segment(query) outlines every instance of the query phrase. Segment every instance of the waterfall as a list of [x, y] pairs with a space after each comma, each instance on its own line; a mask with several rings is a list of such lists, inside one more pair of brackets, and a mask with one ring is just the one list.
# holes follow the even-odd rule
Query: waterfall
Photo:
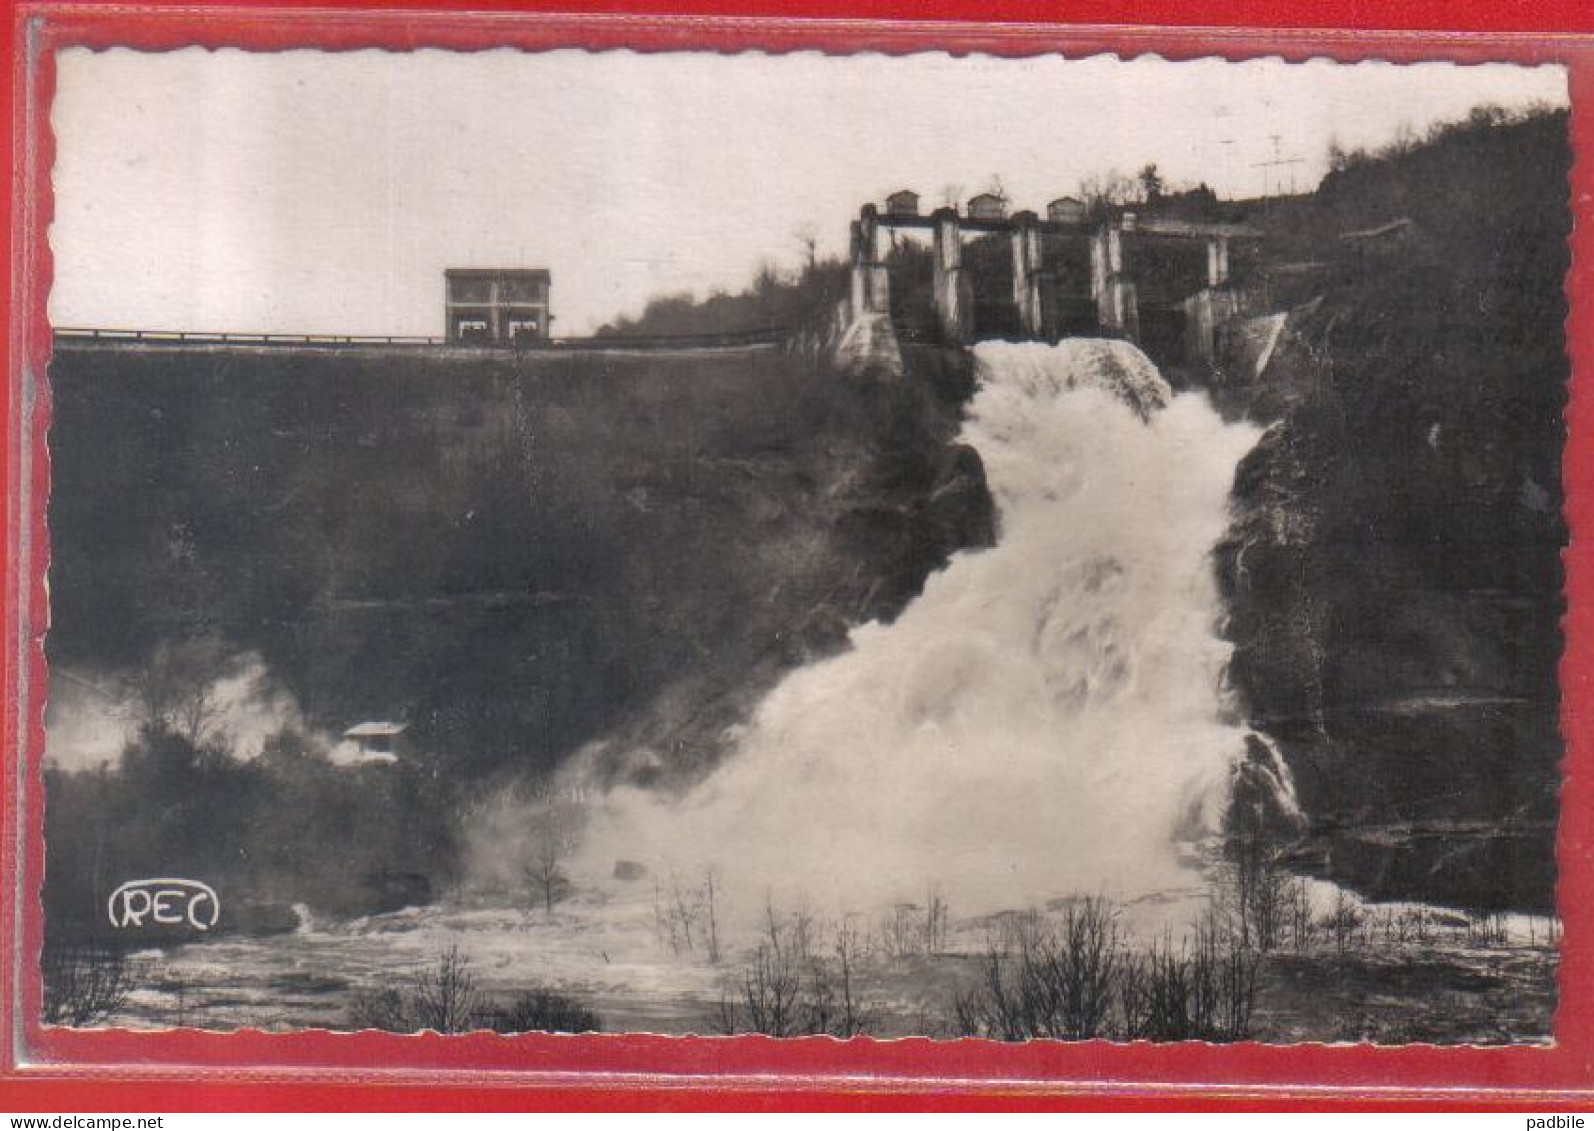
[[682, 799], [666, 800], [639, 790], [618, 790], [593, 817], [586, 854], [594, 872], [622, 857], [685, 870], [711, 865], [726, 884], [846, 910], [863, 910], [937, 889], [962, 913], [1021, 906], [1078, 892], [1129, 898], [1190, 881], [1178, 844], [1219, 825], [1231, 782], [1247, 763], [1247, 734], [1222, 699], [1228, 647], [1216, 634], [1222, 611], [1208, 552], [1224, 533], [1235, 466], [1260, 434], [1250, 425], [1225, 423], [1200, 394], [1174, 395], [1150, 361], [1128, 342], [1070, 339], [1057, 345], [984, 343], [975, 348], [979, 380], [962, 439], [980, 451], [1000, 514], [997, 546], [959, 554], [892, 623], [858, 626], [845, 653], [793, 672], [764, 699], [723, 766]]

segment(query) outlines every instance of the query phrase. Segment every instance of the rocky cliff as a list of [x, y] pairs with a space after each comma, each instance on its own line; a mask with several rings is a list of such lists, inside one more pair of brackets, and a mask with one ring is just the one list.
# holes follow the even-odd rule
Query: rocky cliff
[[1417, 896], [1483, 907], [1553, 907], [1554, 830], [1562, 744], [1558, 728], [1561, 594], [1563, 405], [1569, 370], [1565, 347], [1569, 151], [1564, 113], [1507, 124], [1479, 119], [1410, 151], [1361, 162], [1329, 178], [1315, 197], [1280, 207], [1270, 219], [1292, 264], [1276, 263], [1277, 275], [1315, 298], [1293, 310], [1265, 371], [1243, 393], [1247, 411], [1272, 426], [1236, 476], [1233, 528], [1218, 557], [1236, 651], [1230, 675], [1258, 727], [1279, 740], [1317, 834], [1313, 854], [1335, 875], [1379, 896]]

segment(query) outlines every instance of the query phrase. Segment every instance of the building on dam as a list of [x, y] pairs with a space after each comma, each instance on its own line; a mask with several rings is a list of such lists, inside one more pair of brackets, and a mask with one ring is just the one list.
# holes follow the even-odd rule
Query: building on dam
[[450, 343], [504, 344], [529, 345], [547, 341], [551, 336], [551, 318], [549, 300], [551, 277], [547, 269], [470, 268], [445, 270], [445, 336]]

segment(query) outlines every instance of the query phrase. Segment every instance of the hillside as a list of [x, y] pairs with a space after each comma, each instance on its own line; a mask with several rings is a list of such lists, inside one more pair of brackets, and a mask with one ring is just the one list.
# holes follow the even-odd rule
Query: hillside
[[424, 755], [454, 777], [546, 770], [666, 694], [679, 708], [659, 772], [689, 771], [714, 760], [712, 735], [782, 669], [840, 646], [849, 624], [894, 614], [954, 548], [990, 539], [991, 518], [977, 457], [949, 446], [958, 409], [916, 381], [888, 388], [846, 380], [773, 350], [711, 354], [502, 354], [486, 351], [145, 350], [77, 346], [59, 351], [52, 365], [52, 664], [108, 681], [133, 679], [162, 643], [217, 637], [231, 653], [257, 652], [314, 725], [334, 732], [366, 718], [409, 718]]
[[[1477, 116], [1408, 151], [1352, 162], [1311, 197], [1278, 204], [1261, 218], [1273, 231], [1273, 263], [1304, 262], [1313, 304], [1297, 309], [1260, 385], [1242, 392], [1250, 413], [1273, 426], [1237, 476], [1235, 521], [1221, 564], [1236, 652], [1230, 675], [1259, 725], [1282, 743], [1332, 871], [1379, 895], [1419, 895], [1473, 905], [1553, 906], [1554, 823], [1562, 744], [1558, 730], [1561, 593], [1563, 407], [1569, 370], [1565, 349], [1569, 147], [1564, 113], [1501, 124]], [[1340, 238], [1401, 220], [1411, 221], [1376, 239]]]

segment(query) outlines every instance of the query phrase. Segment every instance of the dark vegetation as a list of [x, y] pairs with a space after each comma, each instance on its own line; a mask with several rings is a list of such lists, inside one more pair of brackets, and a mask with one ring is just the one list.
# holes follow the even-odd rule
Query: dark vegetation
[[448, 1035], [486, 1029], [506, 1034], [534, 1032], [584, 1033], [601, 1030], [600, 1018], [571, 997], [542, 988], [525, 991], [507, 1002], [499, 1002], [479, 987], [468, 958], [452, 947], [430, 966], [417, 972], [409, 986], [356, 993], [348, 1015], [349, 1028], [408, 1033], [430, 1030]]
[[[209, 882], [223, 893], [224, 928], [292, 929], [291, 903], [350, 914], [426, 900], [456, 879], [459, 823], [481, 797], [509, 781], [540, 781], [586, 743], [610, 735], [592, 763], [602, 777], [683, 783], [718, 760], [724, 730], [786, 669], [842, 647], [851, 624], [895, 615], [955, 549], [990, 542], [994, 516], [977, 453], [951, 445], [970, 380], [961, 357], [920, 351], [906, 382], [847, 380], [800, 353], [766, 349], [709, 356], [351, 350], [75, 347], [60, 349], [52, 363], [51, 662], [55, 671], [106, 689], [147, 722], [116, 766], [47, 773], [47, 915], [53, 931], [88, 937], [110, 887], [134, 875], [179, 875]], [[411, 751], [394, 767], [335, 768], [290, 729], [261, 758], [245, 762], [222, 726], [194, 726], [208, 682], [258, 655], [276, 688], [294, 697], [310, 734], [330, 737], [367, 718], [407, 719]], [[520, 876], [546, 910], [566, 893], [559, 845], [550, 842]], [[827, 302], [822, 264], [801, 296], [813, 307]], [[167, 687], [170, 656], [194, 657], [189, 674]]]
[[[890, 387], [846, 380], [774, 351], [710, 358], [188, 350], [150, 353], [88, 348], [61, 352], [53, 363], [52, 662], [65, 670], [135, 675], [162, 645], [208, 637], [259, 655], [315, 725], [335, 730], [367, 718], [408, 717], [421, 755], [449, 777], [479, 777], [501, 767], [543, 771], [689, 676], [727, 696], [840, 643], [850, 623], [896, 613], [952, 550], [990, 536], [989, 503], [953, 513], [930, 496], [978, 472], [977, 457], [949, 446], [959, 407], [914, 380]], [[712, 752], [684, 749], [676, 762], [705, 762]]]
[[[456, 831], [452, 817], [453, 788], [413, 766], [339, 768], [309, 750], [291, 731], [269, 739], [260, 758], [240, 762], [220, 740], [195, 740], [151, 722], [127, 748], [118, 766], [80, 772], [46, 771], [50, 829], [46, 867], [46, 970], [55, 951], [67, 957], [83, 946], [109, 946], [104, 907], [113, 888], [133, 877], [177, 875], [207, 883], [223, 895], [216, 931], [291, 932], [300, 922], [291, 905], [346, 914], [373, 913], [428, 900], [451, 876]], [[185, 941], [197, 936], [188, 926], [161, 929], [144, 927], [140, 941]]]
[[[1270, 273], [1279, 293], [1317, 299], [1294, 312], [1268, 372], [1243, 394], [1248, 412], [1276, 424], [1239, 470], [1235, 520], [1220, 560], [1236, 651], [1230, 672], [1259, 727], [1280, 741], [1314, 825], [1316, 859], [1333, 874], [1379, 897], [1415, 896], [1474, 908], [1553, 908], [1554, 826], [1562, 742], [1558, 731], [1561, 594], [1563, 406], [1569, 370], [1565, 347], [1569, 145], [1565, 112], [1516, 116], [1484, 111], [1375, 155], [1342, 154], [1315, 196], [1273, 203], [1257, 217], [1270, 231]], [[1344, 239], [1395, 222], [1382, 234]]]
[[139, 981], [139, 968], [121, 947], [108, 943], [73, 943], [46, 948], [42, 964], [43, 1000], [43, 1021], [47, 1024], [86, 1028], [101, 1023], [120, 1010]]
[[1554, 951], [1560, 939], [1553, 921], [1543, 937], [1511, 938], [1501, 914], [1364, 904], [1339, 891], [1328, 904], [1312, 900], [1307, 880], [1289, 872], [1278, 854], [1247, 862], [1233, 852], [1215, 880], [1212, 907], [1182, 934], [1168, 933], [1148, 943], [1128, 940], [1118, 926], [1119, 909], [1099, 898], [1075, 898], [1047, 912], [1002, 915], [991, 920], [989, 944], [962, 975], [945, 1017], [949, 1033], [1005, 1040], [1297, 1041], [1331, 1039], [1399, 1042], [1464, 1040], [1494, 1043], [1543, 1038], [1556, 997]]
[[718, 292], [701, 301], [690, 294], [667, 295], [650, 301], [637, 318], [622, 318], [599, 329], [596, 337], [605, 338], [731, 334], [772, 329], [789, 330], [822, 323], [849, 291], [849, 269], [843, 262], [811, 258], [801, 270], [787, 276], [770, 263], [760, 267], [751, 286], [739, 293]]
[[[720, 1002], [707, 1023], [712, 1032], [778, 1035], [973, 1036], [997, 1040], [1291, 1041], [1309, 1039], [1481, 1040], [1490, 1043], [1543, 1036], [1554, 1001], [1555, 923], [1540, 937], [1512, 938], [1502, 914], [1363, 903], [1339, 890], [1332, 899], [1287, 867], [1284, 841], [1232, 837], [1214, 866], [1211, 903], [1195, 920], [1148, 938], [1130, 936], [1121, 925], [1125, 909], [1103, 898], [1081, 896], [1052, 902], [1043, 910], [998, 913], [983, 919], [986, 943], [972, 950], [948, 931], [949, 911], [933, 890], [923, 905], [903, 905], [873, 920], [819, 917], [804, 905], [783, 912], [766, 906], [761, 937], [725, 957]], [[680, 956], [679, 933], [661, 926], [659, 940]]]

